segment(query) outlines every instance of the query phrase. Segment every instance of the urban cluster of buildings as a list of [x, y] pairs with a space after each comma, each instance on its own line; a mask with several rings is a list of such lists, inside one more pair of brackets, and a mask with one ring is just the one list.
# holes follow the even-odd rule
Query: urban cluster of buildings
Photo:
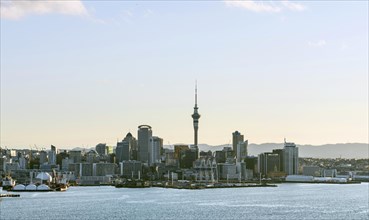
[[[154, 136], [152, 127], [148, 125], [139, 125], [137, 132], [137, 139], [132, 133], [128, 133], [122, 140], [117, 142], [116, 146], [108, 146], [102, 142], [93, 149], [58, 150], [53, 144], [49, 151], [36, 149], [15, 150], [0, 148], [0, 174], [10, 174], [20, 182], [26, 183], [30, 178], [29, 173], [34, 171], [59, 172], [67, 175], [70, 181], [75, 181], [80, 184], [90, 185], [101, 184], [109, 184], [116, 178], [153, 180], [178, 179], [202, 182], [235, 181], [251, 181], [263, 178], [280, 180], [289, 175], [296, 175], [302, 172], [299, 162], [298, 149], [294, 143], [285, 142], [283, 149], [277, 149], [254, 156], [248, 155], [248, 142], [240, 132], [236, 131], [232, 133], [232, 146], [226, 147], [222, 150], [213, 152], [199, 151], [198, 142], [198, 128], [200, 116], [197, 104], [197, 89], [196, 87], [194, 112], [192, 116], [194, 129], [194, 144], [178, 144], [164, 149], [162, 137]], [[307, 167], [302, 171], [310, 175], [333, 176], [332, 171], [322, 171]]]
[[290, 174], [298, 174], [298, 148], [292, 143], [286, 143], [284, 149], [279, 149], [272, 152], [261, 154], [257, 157], [249, 156], [247, 152], [248, 142], [240, 132], [236, 131], [232, 134], [233, 138], [232, 146], [226, 147], [222, 150], [211, 152], [200, 151], [197, 145], [176, 144], [170, 148], [164, 148], [162, 138], [153, 135], [152, 127], [145, 125], [139, 125], [136, 137], [129, 133], [113, 147], [103, 143], [97, 144], [94, 149], [58, 150], [55, 146], [51, 146], [50, 150], [25, 149], [21, 150], [0, 149], [0, 174], [10, 174], [26, 182], [30, 171], [44, 171], [49, 172], [56, 171], [69, 174], [70, 178], [82, 184], [107, 184], [117, 176], [124, 178], [137, 179], [158, 180], [171, 178], [206, 182], [210, 182], [226, 180], [230, 181], [251, 180], [255, 178], [264, 177], [280, 177]]

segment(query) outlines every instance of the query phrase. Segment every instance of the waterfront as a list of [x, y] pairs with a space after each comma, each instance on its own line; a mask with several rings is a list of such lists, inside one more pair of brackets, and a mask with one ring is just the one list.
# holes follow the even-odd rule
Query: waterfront
[[256, 188], [231, 188], [196, 190], [185, 190], [158, 188], [131, 189], [125, 188], [115, 188], [110, 186], [92, 187], [72, 187], [66, 192], [41, 192], [29, 193], [23, 192], [19, 198], [1, 198], [0, 203], [0, 219], [368, 219], [368, 203], [369, 183], [359, 184], [335, 185], [327, 184], [280, 184], [276, 187]]

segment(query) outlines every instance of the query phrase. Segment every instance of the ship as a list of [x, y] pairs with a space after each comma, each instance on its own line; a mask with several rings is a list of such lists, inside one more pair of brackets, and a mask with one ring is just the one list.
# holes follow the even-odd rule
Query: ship
[[126, 180], [115, 184], [116, 189], [117, 188], [143, 188], [150, 187], [150, 186], [149, 182], [146, 182], [142, 180], [134, 180], [128, 179]]
[[11, 189], [16, 185], [16, 181], [11, 178], [11, 176], [5, 176], [0, 183], [0, 188], [1, 186], [4, 190], [8, 190]]

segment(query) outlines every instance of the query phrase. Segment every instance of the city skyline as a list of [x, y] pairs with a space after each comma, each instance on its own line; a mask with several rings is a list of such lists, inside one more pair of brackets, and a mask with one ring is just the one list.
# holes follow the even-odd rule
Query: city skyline
[[315, 144], [360, 142], [368, 144], [368, 11], [368, 2], [252, 2], [108, 2], [71, 1], [65, 2], [39, 2], [33, 5], [22, 2], [1, 1], [1, 146], [13, 147], [46, 146], [54, 145], [62, 148], [84, 146], [92, 147], [99, 143], [114, 145], [130, 132], [137, 138], [137, 126], [146, 124], [152, 127], [154, 135], [163, 138], [165, 145], [179, 143], [193, 144], [193, 84], [198, 81], [198, 104], [201, 109], [201, 122], [199, 128], [199, 144], [217, 145], [230, 143], [234, 131], [240, 131], [250, 143], [282, 142], [284, 137], [298, 144]]

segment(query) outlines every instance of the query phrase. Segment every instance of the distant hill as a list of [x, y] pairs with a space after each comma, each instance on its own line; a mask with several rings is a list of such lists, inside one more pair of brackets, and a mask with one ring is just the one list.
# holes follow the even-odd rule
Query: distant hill
[[95, 147], [88, 148], [78, 147], [74, 147], [76, 148], [71, 149], [75, 151], [87, 152], [91, 150], [95, 150]]
[[[369, 145], [364, 143], [340, 143], [336, 144], [316, 145], [296, 145], [299, 149], [299, 157], [329, 158], [340, 158], [338, 157], [347, 158], [369, 158]], [[248, 154], [256, 156], [263, 152], [270, 152], [274, 149], [282, 149], [284, 144], [282, 143], [265, 143], [263, 144], [249, 144], [248, 149]], [[199, 144], [200, 151], [212, 151], [221, 150], [226, 146], [232, 147], [232, 145], [225, 144], [223, 145], [213, 146], [205, 144]]]
[[[296, 145], [299, 149], [299, 157], [327, 158], [354, 158], [358, 159], [367, 158], [369, 159], [369, 144], [361, 143], [339, 143], [335, 144], [315, 145]], [[266, 152], [270, 152], [274, 149], [282, 149], [284, 145], [283, 143], [264, 143], [262, 144], [249, 144], [248, 149], [248, 155], [252, 155], [256, 156], [261, 153]], [[199, 144], [200, 151], [213, 151], [221, 150], [225, 147], [232, 147], [232, 145], [225, 144], [219, 145], [214, 146], [206, 144]], [[81, 147], [77, 147], [72, 150], [87, 151], [94, 148], [94, 147], [86, 149]], [[165, 148], [173, 148], [173, 145], [164, 145]]]

